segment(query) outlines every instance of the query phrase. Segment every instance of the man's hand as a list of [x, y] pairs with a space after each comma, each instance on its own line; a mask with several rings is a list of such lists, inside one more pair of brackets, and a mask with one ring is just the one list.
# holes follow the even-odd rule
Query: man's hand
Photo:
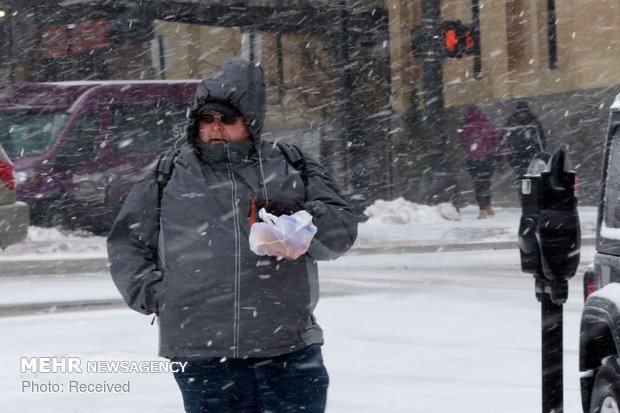
[[276, 216], [287, 215], [291, 215], [299, 211], [304, 210], [304, 208], [301, 204], [297, 203], [290, 202], [277, 200], [263, 201], [265, 200], [255, 200], [256, 212], [263, 208], [269, 213]]

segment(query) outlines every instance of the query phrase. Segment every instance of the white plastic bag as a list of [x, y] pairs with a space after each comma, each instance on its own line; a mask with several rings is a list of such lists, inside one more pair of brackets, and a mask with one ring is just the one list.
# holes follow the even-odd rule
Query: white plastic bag
[[264, 221], [255, 223], [251, 226], [249, 240], [251, 250], [256, 254], [261, 256], [266, 255], [289, 259], [293, 260], [306, 253], [314, 236], [318, 230], [312, 223], [312, 216], [306, 211], [299, 211], [291, 215], [282, 215], [278, 217], [267, 212], [263, 207], [259, 212], [259, 217]]

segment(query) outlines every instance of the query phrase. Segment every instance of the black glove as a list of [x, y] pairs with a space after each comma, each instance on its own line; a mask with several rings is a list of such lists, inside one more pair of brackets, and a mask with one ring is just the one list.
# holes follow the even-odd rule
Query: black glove
[[263, 207], [267, 212], [276, 216], [285, 215], [291, 215], [296, 212], [304, 210], [304, 207], [298, 203], [276, 200], [264, 201], [266, 200], [256, 200], [255, 203], [257, 214]]

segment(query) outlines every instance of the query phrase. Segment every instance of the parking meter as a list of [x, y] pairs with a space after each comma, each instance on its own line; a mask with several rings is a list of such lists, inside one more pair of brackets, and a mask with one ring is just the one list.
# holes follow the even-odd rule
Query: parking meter
[[[580, 258], [580, 226], [577, 208], [577, 198], [575, 193], [576, 173], [572, 170], [563, 150], [559, 150], [554, 153], [549, 162], [549, 170], [541, 173], [541, 185], [540, 212], [538, 224], [543, 273], [546, 279], [556, 284], [567, 283], [576, 273]], [[557, 304], [565, 303], [566, 297], [561, 303], [554, 300]]]
[[576, 173], [572, 170], [563, 150], [558, 150], [551, 156], [545, 153], [538, 154], [531, 161], [527, 174], [521, 178], [521, 188], [522, 213], [519, 230], [519, 243], [522, 271], [533, 274], [536, 280], [536, 295], [540, 302], [540, 294], [548, 293], [553, 303], [560, 305], [566, 301], [568, 293], [568, 280], [574, 276], [578, 267], [580, 255], [580, 230], [575, 189]]
[[550, 155], [544, 152], [536, 155], [531, 161], [526, 174], [521, 178], [520, 187], [522, 212], [519, 229], [519, 245], [522, 271], [531, 274], [538, 278], [543, 276], [541, 257], [540, 253], [539, 236], [537, 231], [541, 205], [541, 173], [547, 171]]
[[536, 298], [541, 302], [542, 370], [542, 413], [563, 412], [563, 320], [562, 307], [568, 296], [568, 280], [573, 277], [579, 264], [580, 238], [580, 229], [575, 190], [576, 174], [572, 169], [563, 150], [558, 150], [551, 156], [545, 153], [538, 154], [531, 161], [527, 172], [521, 179], [521, 188], [522, 213], [519, 229], [519, 245], [522, 270], [533, 275], [535, 279]]

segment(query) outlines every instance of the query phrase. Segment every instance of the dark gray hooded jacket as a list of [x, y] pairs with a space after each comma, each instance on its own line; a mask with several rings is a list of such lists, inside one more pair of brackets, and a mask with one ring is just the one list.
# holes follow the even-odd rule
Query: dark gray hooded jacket
[[[245, 60], [233, 59], [198, 86], [188, 128], [189, 144], [182, 149], [169, 182], [164, 190], [159, 211], [155, 169], [148, 172], [134, 187], [128, 196], [109, 234], [108, 251], [113, 280], [130, 308], [145, 314], [158, 313], [160, 330], [160, 355], [166, 357], [190, 356], [205, 357], [268, 357], [291, 352], [312, 344], [323, 342], [322, 333], [312, 313], [318, 298], [317, 260], [336, 258], [350, 248], [357, 236], [357, 221], [340, 195], [336, 184], [324, 168], [305, 154], [308, 182], [305, 186], [299, 172], [289, 164], [278, 147], [260, 138], [264, 120], [266, 102], [262, 68]], [[250, 249], [248, 239], [250, 230], [249, 213], [251, 197], [262, 200], [266, 194], [271, 199], [301, 203], [312, 215], [318, 230], [307, 254], [293, 261], [255, 255]], [[237, 143], [204, 145], [196, 140], [195, 115], [206, 102], [212, 100], [230, 103], [241, 111], [252, 134], [252, 140]]]

